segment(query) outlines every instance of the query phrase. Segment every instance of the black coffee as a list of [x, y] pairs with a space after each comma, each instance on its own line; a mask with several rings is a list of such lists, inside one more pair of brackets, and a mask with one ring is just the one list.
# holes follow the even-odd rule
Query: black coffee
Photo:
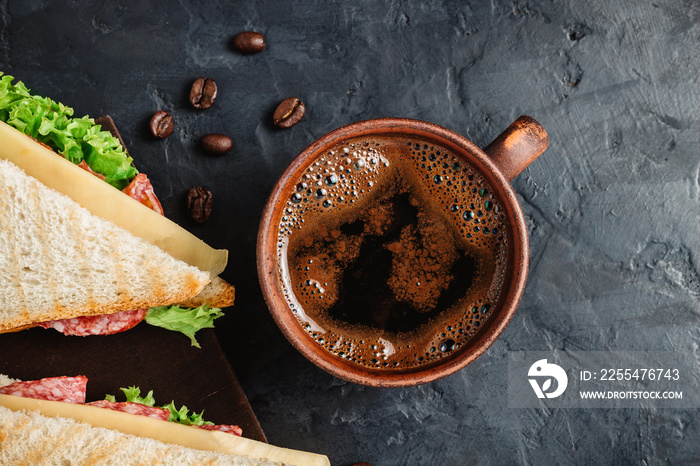
[[380, 139], [351, 139], [335, 147], [305, 170], [288, 202], [278, 233], [279, 276], [289, 305], [299, 322], [318, 343], [333, 354], [364, 366], [381, 369], [404, 369], [429, 363], [452, 353], [468, 342], [488, 318], [500, 295], [507, 264], [506, 219], [500, 202], [482, 176], [462, 159], [440, 146], [410, 139], [384, 137]]

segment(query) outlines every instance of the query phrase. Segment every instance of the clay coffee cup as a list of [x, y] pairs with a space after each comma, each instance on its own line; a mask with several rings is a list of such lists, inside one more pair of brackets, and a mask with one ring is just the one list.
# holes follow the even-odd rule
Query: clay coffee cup
[[528, 264], [528, 237], [522, 210], [509, 182], [549, 147], [548, 135], [533, 117], [521, 116], [483, 150], [456, 132], [422, 121], [392, 118], [363, 121], [334, 130], [312, 143], [295, 158], [275, 185], [262, 214], [257, 243], [257, 263], [260, 285], [272, 316], [290, 343], [313, 363], [333, 375], [355, 383], [381, 387], [408, 386], [431, 382], [460, 370], [479, 357], [500, 336], [515, 313], [525, 286]]

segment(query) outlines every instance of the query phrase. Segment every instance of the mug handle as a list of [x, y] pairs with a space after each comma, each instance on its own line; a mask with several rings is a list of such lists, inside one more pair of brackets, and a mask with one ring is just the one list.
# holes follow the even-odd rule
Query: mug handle
[[504, 176], [510, 181], [514, 178], [540, 155], [546, 150], [549, 144], [549, 139], [545, 130], [534, 118], [524, 115], [515, 120], [511, 125], [491, 142], [484, 150]]

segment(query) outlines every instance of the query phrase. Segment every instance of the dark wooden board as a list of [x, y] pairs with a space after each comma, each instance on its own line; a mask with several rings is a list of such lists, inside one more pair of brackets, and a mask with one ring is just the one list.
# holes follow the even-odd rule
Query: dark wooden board
[[204, 410], [204, 418], [218, 424], [237, 424], [242, 428], [244, 437], [262, 441], [266, 438], [231, 367], [230, 367], [212, 329], [202, 330], [196, 334], [202, 349], [192, 347], [188, 338], [180, 334], [151, 326], [143, 322], [130, 330], [116, 335], [80, 337], [65, 336], [56, 331], [37, 328], [0, 335], [0, 372], [17, 379], [32, 380], [46, 377], [68, 375], [84, 375], [88, 377], [87, 401], [103, 399], [106, 394], [112, 394], [122, 401], [120, 387], [139, 386], [143, 393], [153, 389], [157, 404], [167, 404], [173, 399], [178, 406], [184, 405], [197, 412]]
[[[243, 436], [254, 440], [267, 441], [258, 421], [212, 330], [208, 329], [198, 332], [197, 337], [202, 349], [191, 346], [188, 338], [180, 334], [154, 327], [142, 322], [133, 329], [119, 334], [106, 336], [74, 337], [65, 336], [56, 331], [35, 328], [19, 332], [0, 335], [0, 373], [22, 380], [32, 380], [47, 377], [84, 375], [88, 377], [87, 401], [103, 399], [106, 394], [111, 394], [122, 400], [120, 387], [139, 386], [143, 393], [153, 389], [157, 404], [166, 404], [173, 400], [178, 407], [184, 405], [196, 412], [205, 411], [204, 418], [218, 424], [237, 424], [243, 429]], [[95, 119], [104, 129], [111, 132], [126, 147], [116, 126], [109, 114]]]

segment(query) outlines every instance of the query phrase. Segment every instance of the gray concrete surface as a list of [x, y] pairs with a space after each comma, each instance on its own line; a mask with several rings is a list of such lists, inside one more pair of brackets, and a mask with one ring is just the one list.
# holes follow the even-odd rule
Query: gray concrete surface
[[[683, 372], [696, 381], [699, 375], [700, 305], [699, 227], [700, 181], [700, 4], [692, 1], [546, 1], [228, 2], [128, 1], [0, 1], [0, 70], [24, 80], [32, 89], [73, 106], [78, 114], [112, 114], [139, 168], [150, 175], [168, 215], [215, 246], [231, 250], [230, 265], [224, 276], [238, 287], [238, 301], [216, 331], [271, 443], [326, 453], [337, 466], [364, 460], [376, 465], [700, 464], [700, 429], [697, 409], [512, 409], [506, 401], [508, 351], [600, 350], [675, 351], [688, 356]], [[531, 267], [527, 287], [516, 316], [498, 342], [477, 362], [449, 378], [419, 387], [383, 391], [339, 381], [312, 365], [288, 344], [269, 316], [256, 281], [255, 246], [258, 221], [266, 197], [287, 163], [312, 140], [341, 125], [372, 117], [397, 116], [424, 119], [460, 132], [483, 147], [520, 114], [534, 115], [550, 133], [551, 147], [513, 182], [526, 216], [531, 240]], [[189, 222], [182, 206], [186, 188], [203, 183], [214, 187], [216, 207], [211, 221], [203, 226]], [[297, 126], [282, 132], [271, 125], [271, 114], [279, 100], [298, 95], [307, 104], [307, 114]], [[186, 93], [197, 76], [211, 77], [220, 85], [216, 106], [202, 113], [189, 107]], [[235, 139], [235, 151], [221, 158], [208, 157], [197, 149], [198, 137], [207, 132], [225, 132]], [[230, 48], [233, 35], [248, 28], [265, 34], [269, 45], [263, 53], [244, 57]], [[158, 142], [147, 134], [147, 120], [158, 109], [170, 110], [177, 120], [174, 135]]]

